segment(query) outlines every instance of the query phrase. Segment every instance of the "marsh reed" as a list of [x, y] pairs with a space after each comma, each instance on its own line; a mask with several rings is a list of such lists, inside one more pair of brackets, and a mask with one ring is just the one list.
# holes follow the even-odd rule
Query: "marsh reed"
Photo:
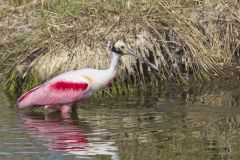
[[234, 80], [238, 78], [240, 57], [239, 53], [240, 49], [239, 36], [240, 6], [237, 1], [200, 1], [180, 0], [176, 1], [164, 0], [159, 1], [151, 0], [126, 0], [122, 1], [96, 0], [89, 1], [67, 0], [46, 0], [36, 1], [20, 0], [14, 3], [16, 1], [3, 1], [0, 10], [1, 15], [2, 27], [0, 46], [0, 61], [3, 72], [4, 79], [3, 86], [6, 91], [12, 93], [24, 91], [50, 78], [55, 75], [68, 70], [90, 67], [97, 68], [105, 68], [109, 62], [109, 47], [115, 41], [119, 39], [124, 39], [128, 45], [140, 54], [159, 66], [161, 70], [159, 73], [153, 73], [143, 64], [129, 57], [124, 57], [120, 65], [119, 75], [116, 79], [116, 85], [107, 92], [112, 92], [123, 93], [129, 91], [134, 84], [144, 89], [149, 82], [156, 86], [160, 83], [167, 82], [173, 82], [179, 84], [188, 84], [192, 81], [211, 81], [215, 79], [228, 80]]

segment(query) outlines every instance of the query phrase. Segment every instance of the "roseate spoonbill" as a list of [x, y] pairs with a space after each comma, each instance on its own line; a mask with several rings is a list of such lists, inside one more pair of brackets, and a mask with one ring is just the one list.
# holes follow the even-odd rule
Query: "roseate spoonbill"
[[118, 64], [118, 60], [121, 56], [126, 55], [131, 55], [140, 60], [144, 62], [149, 66], [154, 69], [158, 71], [158, 67], [149, 62], [145, 59], [135, 54], [127, 48], [123, 41], [119, 40], [113, 44], [113, 46], [111, 49], [111, 59], [110, 68], [103, 70], [93, 69], [89, 68], [71, 71], [61, 74], [55, 77], [41, 85], [32, 89], [21, 96], [17, 101], [17, 103], [20, 109], [37, 105], [41, 106], [45, 106], [45, 109], [55, 109], [59, 110], [63, 113], [66, 113], [72, 110], [72, 105], [83, 99], [90, 97], [94, 93], [99, 90], [104, 89], [113, 79], [115, 77]]

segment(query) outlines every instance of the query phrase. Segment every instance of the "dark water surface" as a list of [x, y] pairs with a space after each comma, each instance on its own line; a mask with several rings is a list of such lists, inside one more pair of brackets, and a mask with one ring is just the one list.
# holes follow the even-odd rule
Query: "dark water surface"
[[[126, 160], [173, 160], [177, 159], [186, 160], [200, 159], [204, 160], [211, 159], [213, 160], [240, 159], [240, 109], [237, 102], [230, 102], [226, 97], [239, 100], [238, 95], [230, 95], [220, 92], [219, 96], [202, 95], [200, 99], [201, 103], [179, 103], [169, 100], [164, 100], [155, 96], [139, 96], [108, 98], [92, 98], [79, 105], [77, 113], [69, 115], [62, 115], [57, 112], [46, 113], [35, 111], [19, 111], [14, 104], [9, 102], [7, 98], [2, 94], [0, 94], [0, 159], [3, 160], [25, 160], [29, 159], [34, 160], [42, 159], [45, 160], [86, 159], [113, 160], [117, 159]], [[211, 98], [213, 103], [210, 105], [203, 104], [207, 100], [211, 102]], [[222, 101], [221, 105], [217, 105], [218, 101]], [[182, 97], [188, 97], [188, 95]]]

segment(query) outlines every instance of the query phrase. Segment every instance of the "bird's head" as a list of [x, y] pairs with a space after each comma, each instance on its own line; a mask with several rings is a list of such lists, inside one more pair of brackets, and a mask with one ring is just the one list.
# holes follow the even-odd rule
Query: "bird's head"
[[126, 45], [123, 41], [119, 40], [118, 41], [114, 43], [111, 49], [111, 51], [116, 53], [117, 54], [121, 56], [127, 54], [127, 49]]
[[124, 42], [120, 40], [118, 40], [118, 41], [114, 43], [111, 49], [111, 52], [113, 52], [120, 56], [127, 55], [131, 55], [135, 57], [135, 58], [140, 60], [142, 61], [155, 70], [159, 71], [159, 68], [155, 65], [149, 62], [149, 61], [142, 57], [137, 55], [134, 53], [129, 49], [128, 48]]

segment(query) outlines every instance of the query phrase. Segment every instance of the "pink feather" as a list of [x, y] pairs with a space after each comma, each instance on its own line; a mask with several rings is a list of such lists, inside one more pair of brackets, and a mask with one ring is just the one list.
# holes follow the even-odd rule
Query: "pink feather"
[[68, 104], [72, 103], [79, 100], [84, 97], [84, 94], [88, 87], [88, 83], [80, 83], [65, 81], [58, 81], [56, 82], [51, 84], [47, 83], [37, 87], [27, 92], [20, 97], [17, 102], [20, 108], [23, 108], [28, 106], [37, 105], [55, 105], [53, 106]]

